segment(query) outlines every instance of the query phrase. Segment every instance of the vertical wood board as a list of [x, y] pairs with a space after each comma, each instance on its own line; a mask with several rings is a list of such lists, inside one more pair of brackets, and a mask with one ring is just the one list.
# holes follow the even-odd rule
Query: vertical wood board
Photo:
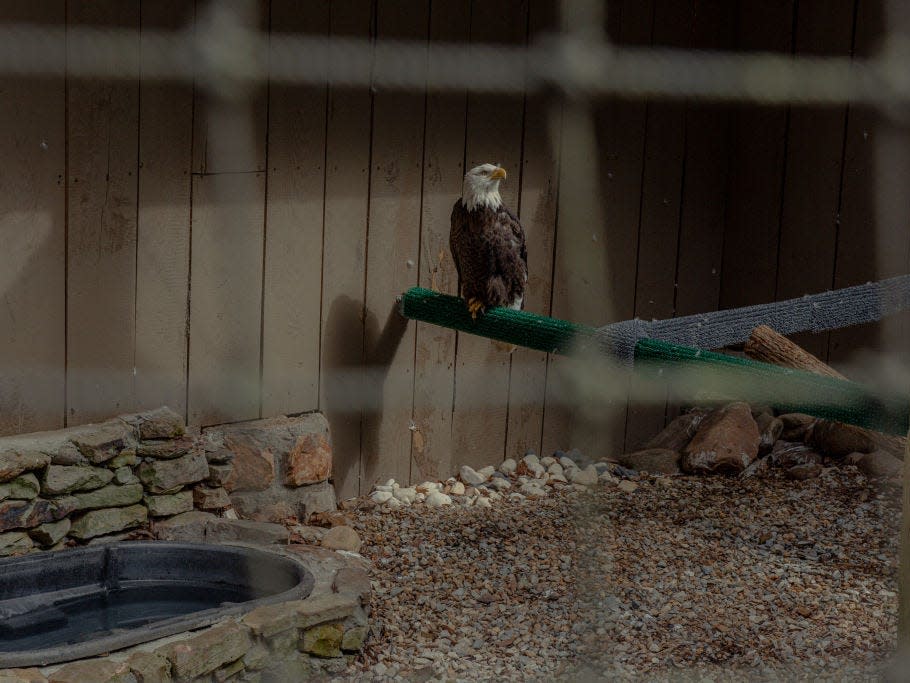
[[[730, 169], [721, 286], [721, 308], [727, 308], [772, 302], [775, 294], [781, 201], [789, 111], [783, 107], [758, 108], [741, 104], [734, 110], [731, 127], [730, 148]], [[738, 49], [745, 52], [759, 50], [790, 53], [792, 46], [794, 0], [774, 0], [773, 2], [740, 4], [738, 22]]]
[[[555, 112], [560, 111], [561, 103], [554, 98], [528, 95], [525, 102], [520, 204], [518, 214], [527, 239], [529, 280], [525, 294], [525, 310], [547, 316], [550, 311], [554, 251], [558, 174], [559, 128], [554, 123]], [[541, 452], [548, 354], [518, 347], [512, 354], [509, 381], [509, 400], [507, 433], [505, 457], [521, 457], [526, 451]], [[531, 0], [529, 7], [529, 43], [534, 41], [539, 35], [557, 28], [556, 4], [551, 0]]]
[[[503, 460], [508, 406], [509, 353], [497, 348], [487, 339], [466, 334], [458, 334], [453, 421], [453, 443], [456, 465], [482, 466]], [[514, 210], [518, 207], [523, 115], [523, 100], [518, 97], [472, 94], [468, 96], [466, 132], [466, 169], [488, 162], [500, 164], [509, 175], [500, 187], [504, 204]], [[527, 37], [527, 5], [525, 0], [512, 0], [493, 4], [477, 0], [472, 4], [471, 43], [498, 42], [524, 45]]]
[[[834, 275], [846, 111], [844, 107], [802, 107], [791, 110], [780, 231], [776, 299], [782, 300], [825, 291], [831, 287]], [[797, 55], [834, 54], [847, 57], [851, 54], [855, 0], [824, 2], [820, 0], [800, 0], [799, 5], [795, 41]], [[794, 341], [811, 353], [826, 361], [827, 335], [795, 335]]]
[[[333, 89], [329, 92], [323, 267], [321, 367], [320, 378], [320, 407], [327, 414], [332, 430], [334, 449], [333, 474], [337, 493], [343, 498], [358, 495], [360, 488], [361, 415], [363, 393], [364, 289], [369, 187], [371, 94], [360, 90]], [[347, 0], [331, 4], [331, 35], [371, 36], [373, 18], [371, 3]]]
[[[189, 259], [190, 239], [193, 91], [190, 85], [148, 82], [140, 77], [138, 201], [136, 271], [136, 407], [144, 410], [166, 404], [181, 415], [186, 415]], [[179, 30], [193, 19], [192, 9], [180, 0], [141, 4], [140, 52], [144, 48], [143, 36], [146, 31]]]
[[[368, 252], [367, 259], [365, 352], [366, 396], [361, 453], [361, 481], [364, 490], [380, 480], [391, 478], [406, 484], [411, 478], [411, 425], [414, 384], [415, 324], [405, 321], [397, 312], [396, 297], [418, 282], [420, 223], [420, 191], [422, 174], [425, 95], [421, 92], [409, 93], [386, 92], [375, 94], [373, 107]], [[423, 0], [379, 0], [377, 7], [377, 39], [426, 41], [428, 32], [428, 6]]]
[[264, 192], [265, 174], [235, 174], [195, 175], [193, 179], [193, 202], [188, 406], [189, 422], [195, 425], [207, 425], [259, 418], [260, 392], [260, 341]]
[[[67, 96], [68, 192], [67, 317], [67, 423], [71, 425], [105, 419], [135, 408], [135, 326], [139, 89], [138, 76], [124, 81], [70, 81]], [[68, 3], [68, 26], [109, 26], [136, 31], [131, 47], [137, 58], [139, 49], [139, 0], [101, 0], [90, 3]]]
[[[466, 94], [440, 93], [427, 93], [422, 193], [419, 269], [419, 285], [457, 296], [457, 276], [449, 247], [450, 215], [454, 202], [461, 196], [464, 171]], [[416, 481], [443, 478], [457, 468], [453, 448], [452, 418], [455, 370], [456, 331], [420, 322], [416, 326], [415, 374], [413, 404], [414, 428], [412, 436], [412, 478]], [[437, 46], [441, 43], [467, 41], [470, 33], [470, 0], [434, 4], [431, 9], [428, 69], [431, 76], [440, 65]]]
[[[317, 409], [319, 402], [320, 311], [321, 305], [325, 179], [326, 87], [302, 87], [271, 84], [270, 89], [268, 147], [268, 191], [266, 211], [266, 240], [263, 323], [262, 412], [264, 416]], [[328, 0], [307, 3], [304, 7], [291, 0], [271, 0], [272, 32], [300, 32], [316, 35], [328, 34], [330, 5]]]
[[[0, 78], [0, 220], [0, 349], [0, 435], [59, 428], [64, 425], [65, 395], [65, 258], [65, 86], [63, 77], [44, 79]], [[0, 6], [0, 22], [42, 23], [62, 27], [65, 21], [64, 1], [36, 3], [16, 0]]]
[[[603, 222], [570, 221], [565, 218], [566, 208], [561, 185], [555, 249], [552, 306], [553, 316], [595, 326], [630, 318], [634, 310], [636, 262], [647, 105], [642, 102], [609, 101], [594, 109], [597, 146], [598, 194], [590, 200], [600, 207]], [[551, 355], [548, 368], [542, 453], [549, 454], [556, 449], [580, 448], [592, 455], [613, 453], [623, 447], [627, 405], [624, 395], [608, 401], [606, 408], [595, 417], [582, 416], [578, 410], [579, 393], [573, 386], [572, 376], [589, 376], [583, 361]], [[650, 45], [653, 26], [653, 3], [628, 1], [608, 4], [607, 28], [611, 39], [621, 44]], [[577, 163], [565, 141], [571, 121], [564, 116], [561, 135], [563, 151], [560, 166]], [[610, 375], [604, 380], [614, 387], [617, 379]]]

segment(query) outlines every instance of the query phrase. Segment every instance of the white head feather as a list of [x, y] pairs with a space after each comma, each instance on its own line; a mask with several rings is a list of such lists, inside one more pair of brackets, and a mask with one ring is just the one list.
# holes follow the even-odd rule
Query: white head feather
[[499, 190], [500, 181], [506, 177], [506, 173], [504, 169], [494, 164], [486, 163], [474, 168], [464, 175], [464, 179], [462, 199], [468, 211], [483, 207], [497, 209], [503, 204]]

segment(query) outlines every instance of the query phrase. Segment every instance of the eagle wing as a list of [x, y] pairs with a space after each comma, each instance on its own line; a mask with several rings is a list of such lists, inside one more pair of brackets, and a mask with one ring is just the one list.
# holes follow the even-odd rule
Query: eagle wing
[[525, 235], [518, 219], [504, 207], [496, 210], [484, 209], [468, 212], [462, 201], [458, 200], [453, 208], [451, 220], [450, 245], [459, 279], [459, 295], [466, 299], [477, 299], [487, 308], [498, 306], [510, 306], [514, 308], [523, 308], [523, 298], [527, 277], [527, 255]]

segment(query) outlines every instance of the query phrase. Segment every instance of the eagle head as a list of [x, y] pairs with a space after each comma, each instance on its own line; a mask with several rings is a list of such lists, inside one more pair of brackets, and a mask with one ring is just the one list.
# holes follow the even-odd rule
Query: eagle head
[[506, 171], [500, 166], [486, 162], [465, 173], [462, 200], [469, 211], [482, 207], [497, 209], [503, 204], [499, 190], [500, 181], [506, 178]]

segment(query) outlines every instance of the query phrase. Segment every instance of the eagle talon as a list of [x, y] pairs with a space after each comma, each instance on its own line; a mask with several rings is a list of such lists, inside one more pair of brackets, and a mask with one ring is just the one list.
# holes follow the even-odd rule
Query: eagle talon
[[478, 312], [483, 313], [485, 309], [482, 303], [478, 299], [472, 298], [467, 300], [468, 310], [471, 315], [472, 320], [476, 321]]

